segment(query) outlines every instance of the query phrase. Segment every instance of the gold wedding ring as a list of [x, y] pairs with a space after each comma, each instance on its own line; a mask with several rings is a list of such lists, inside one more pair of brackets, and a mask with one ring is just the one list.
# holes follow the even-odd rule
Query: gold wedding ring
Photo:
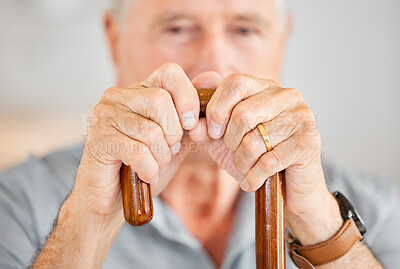
[[272, 151], [273, 147], [272, 149], [272, 144], [268, 135], [264, 127], [260, 122], [257, 126], [257, 127], [260, 132], [262, 136], [267, 149], [267, 153], [268, 152]]

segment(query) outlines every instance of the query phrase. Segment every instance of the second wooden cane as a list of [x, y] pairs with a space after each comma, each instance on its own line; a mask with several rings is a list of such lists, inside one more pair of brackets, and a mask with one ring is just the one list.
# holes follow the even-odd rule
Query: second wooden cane
[[[281, 269], [285, 268], [285, 230], [284, 207], [285, 188], [284, 183], [284, 170], [267, 179], [261, 188], [256, 191], [255, 199], [256, 233], [256, 263], [257, 269]], [[260, 123], [257, 127], [263, 138], [268, 152], [272, 150], [272, 144], [264, 127]]]

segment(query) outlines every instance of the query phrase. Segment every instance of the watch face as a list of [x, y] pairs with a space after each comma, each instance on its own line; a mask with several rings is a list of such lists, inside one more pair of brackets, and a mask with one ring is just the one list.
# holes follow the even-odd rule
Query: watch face
[[341, 214], [343, 219], [346, 220], [352, 218], [353, 218], [354, 221], [362, 236], [366, 233], [366, 228], [364, 224], [364, 222], [361, 217], [348, 200], [344, 195], [339, 192], [334, 192], [333, 194], [337, 201], [339, 205]]
[[366, 227], [365, 227], [363, 219], [361, 217], [355, 209], [353, 207], [353, 215], [352, 217], [355, 222], [355, 223], [357, 226], [362, 236], [366, 233]]

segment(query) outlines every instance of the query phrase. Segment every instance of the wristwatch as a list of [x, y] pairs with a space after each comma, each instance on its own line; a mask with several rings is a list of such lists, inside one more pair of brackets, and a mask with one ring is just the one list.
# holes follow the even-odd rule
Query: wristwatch
[[355, 243], [362, 240], [366, 231], [363, 220], [346, 197], [336, 190], [333, 195], [339, 206], [341, 215], [344, 221], [344, 223], [340, 230], [330, 239], [319, 244], [305, 247], [289, 233], [286, 240], [289, 246], [289, 253], [292, 260], [300, 269], [313, 269], [314, 267], [332, 262], [344, 256], [351, 248]]
[[362, 236], [362, 237], [361, 241], [363, 239], [366, 232], [366, 228], [363, 220], [356, 210], [346, 197], [341, 193], [338, 191], [334, 191], [333, 195], [338, 203], [343, 220], [345, 221], [351, 218], [353, 219], [358, 229]]

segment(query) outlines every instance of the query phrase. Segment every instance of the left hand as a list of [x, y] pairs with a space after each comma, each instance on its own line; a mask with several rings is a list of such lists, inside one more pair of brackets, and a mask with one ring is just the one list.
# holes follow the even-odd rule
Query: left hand
[[[193, 140], [200, 140], [204, 143], [214, 143], [210, 154], [213, 159], [239, 181], [242, 189], [246, 191], [256, 191], [270, 177], [280, 171], [285, 170], [286, 189], [285, 208], [286, 222], [291, 232], [301, 240], [303, 244], [329, 239], [340, 227], [342, 222], [337, 204], [327, 188], [321, 162], [321, 140], [312, 110], [305, 104], [303, 96], [298, 90], [289, 88], [282, 88], [274, 81], [241, 74], [233, 74], [220, 82], [206, 109], [206, 122], [203, 118], [197, 127], [189, 133]], [[259, 123], [263, 125], [269, 136], [273, 147], [273, 151], [267, 152], [264, 141], [259, 131], [256, 127]], [[314, 239], [307, 234], [307, 228], [312, 233], [316, 233], [318, 223], [321, 229], [329, 233]], [[196, 129], [206, 127], [208, 131], [208, 138], [195, 137]], [[198, 88], [199, 81], [200, 77], [191, 82]]]

